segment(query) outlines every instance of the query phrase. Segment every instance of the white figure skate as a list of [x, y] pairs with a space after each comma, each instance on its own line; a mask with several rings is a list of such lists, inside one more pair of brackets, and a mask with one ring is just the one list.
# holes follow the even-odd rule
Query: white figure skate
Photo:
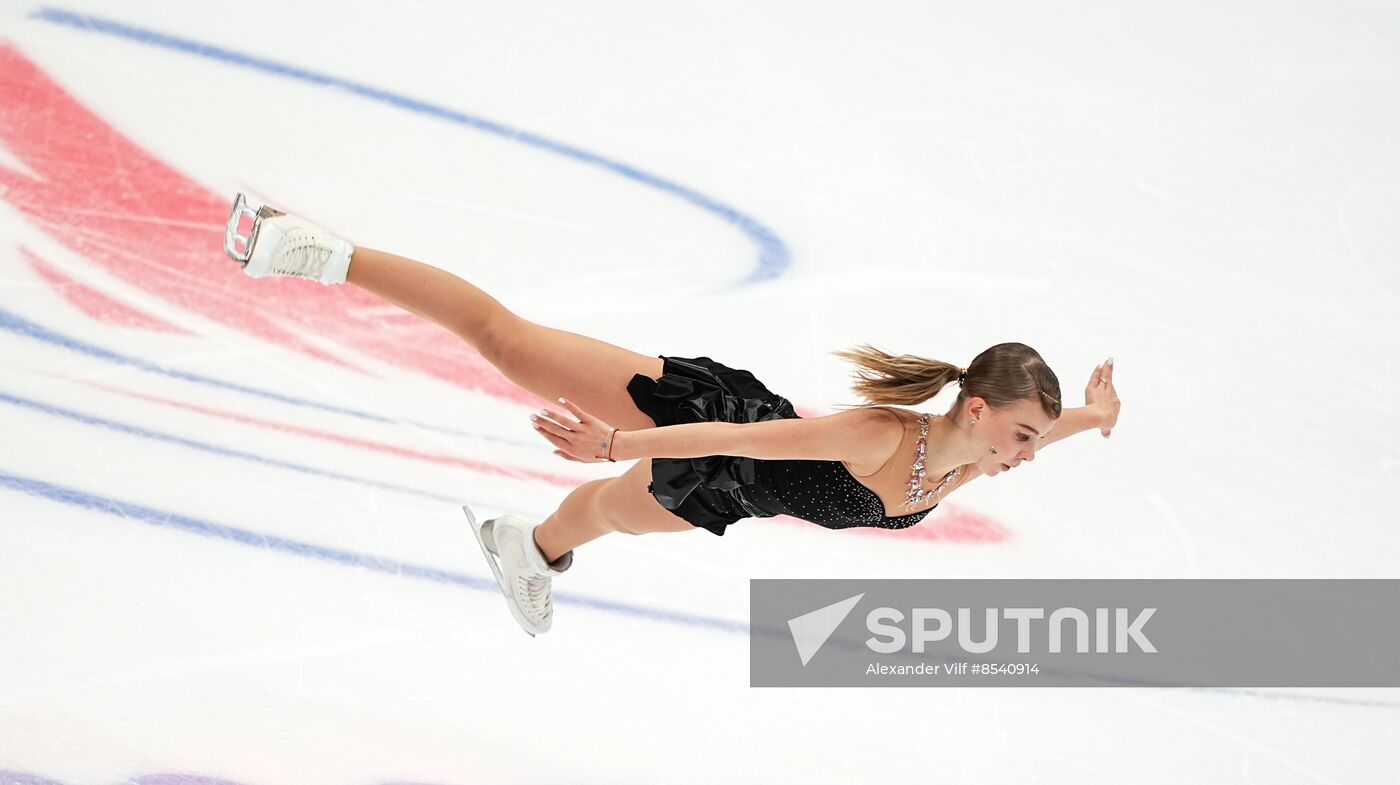
[[[316, 280], [325, 285], [344, 284], [354, 246], [320, 226], [264, 205], [255, 210], [247, 204], [244, 194], [237, 193], [225, 231], [225, 250], [228, 256], [241, 264], [246, 274], [254, 278], [269, 276], [290, 276]], [[245, 235], [243, 228], [246, 218], [249, 229]]]
[[470, 509], [464, 505], [463, 510], [500, 587], [512, 614], [523, 629], [532, 637], [550, 630], [552, 623], [552, 577], [569, 569], [573, 559], [573, 551], [566, 553], [553, 562], [547, 562], [534, 540], [534, 529], [539, 525], [513, 515], [507, 515], [478, 524]]

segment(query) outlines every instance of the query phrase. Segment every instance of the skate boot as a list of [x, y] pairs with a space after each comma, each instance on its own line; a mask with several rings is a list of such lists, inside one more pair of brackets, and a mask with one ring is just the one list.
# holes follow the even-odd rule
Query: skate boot
[[513, 615], [524, 630], [533, 636], [549, 631], [552, 624], [552, 577], [569, 569], [573, 559], [573, 551], [566, 553], [553, 562], [547, 562], [534, 540], [534, 529], [539, 525], [514, 515], [507, 515], [487, 521], [477, 528], [469, 510], [464, 508], [473, 524], [473, 530], [480, 542]]
[[[270, 276], [291, 276], [315, 280], [325, 285], [336, 285], [345, 281], [354, 247], [320, 226], [264, 205], [255, 211], [247, 204], [244, 195], [240, 192], [236, 197], [226, 228], [225, 249], [228, 256], [242, 265], [246, 275], [255, 278]], [[248, 234], [242, 233], [244, 219], [248, 219]]]

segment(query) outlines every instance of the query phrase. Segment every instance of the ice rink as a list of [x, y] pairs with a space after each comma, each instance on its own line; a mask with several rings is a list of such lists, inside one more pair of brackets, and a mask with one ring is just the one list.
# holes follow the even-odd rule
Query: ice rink
[[[1389, 2], [774, 3], [242, 2], [0, 2], [0, 785], [473, 785], [489, 783], [1386, 783], [1400, 770], [1400, 691], [1389, 689], [750, 689], [747, 604], [750, 578], [1399, 578], [1400, 383], [1400, 12]], [[1093, 366], [1112, 354], [1124, 410], [1110, 440], [1091, 431], [1047, 448], [1031, 466], [966, 486], [908, 531], [830, 530], [786, 517], [742, 521], [725, 534], [611, 535], [579, 548], [572, 571], [555, 581], [555, 629], [533, 640], [513, 622], [458, 508], [545, 518], [575, 486], [631, 466], [564, 462], [529, 426], [528, 413], [548, 403], [517, 388], [456, 336], [352, 288], [247, 278], [222, 253], [224, 219], [237, 190], [303, 215], [361, 244], [420, 259], [462, 275], [526, 318], [654, 355], [706, 356], [752, 373], [810, 417], [853, 403], [850, 364], [830, 353], [864, 343], [964, 365], [989, 345], [1014, 340], [1036, 347], [1059, 375], [1067, 405], [1079, 406]], [[943, 413], [955, 387], [917, 409]]]

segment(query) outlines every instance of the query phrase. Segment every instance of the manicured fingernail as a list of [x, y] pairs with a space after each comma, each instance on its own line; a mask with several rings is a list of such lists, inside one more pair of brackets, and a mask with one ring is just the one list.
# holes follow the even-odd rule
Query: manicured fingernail
[[542, 409], [537, 413], [541, 416], [548, 416], [549, 414], [548, 410], [544, 409]]
[[1114, 361], [1112, 357], [1110, 356], [1107, 360], [1107, 364], [1112, 365]]

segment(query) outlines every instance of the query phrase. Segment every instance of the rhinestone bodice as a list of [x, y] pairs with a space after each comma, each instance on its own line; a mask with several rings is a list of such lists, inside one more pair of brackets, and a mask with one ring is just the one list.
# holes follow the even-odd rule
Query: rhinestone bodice
[[[743, 508], [735, 513], [758, 517], [787, 514], [830, 528], [869, 527], [900, 529], [912, 526], [922, 519], [936, 506], [903, 515], [886, 515], [884, 503], [876, 493], [852, 474], [842, 461], [780, 460], [755, 460], [756, 482], [742, 489]], [[922, 415], [905, 509], [932, 500], [946, 489], [959, 475], [957, 468], [947, 474], [935, 489], [922, 489], [929, 415]]]
[[911, 471], [908, 490], [906, 496], [905, 507], [910, 508], [939, 495], [949, 483], [953, 481], [960, 475], [961, 466], [956, 467], [946, 474], [935, 488], [931, 489], [922, 488], [922, 482], [926, 474], [924, 463], [929, 426], [930, 414], [920, 413], [918, 420], [920, 433], [916, 449], [916, 459]]

